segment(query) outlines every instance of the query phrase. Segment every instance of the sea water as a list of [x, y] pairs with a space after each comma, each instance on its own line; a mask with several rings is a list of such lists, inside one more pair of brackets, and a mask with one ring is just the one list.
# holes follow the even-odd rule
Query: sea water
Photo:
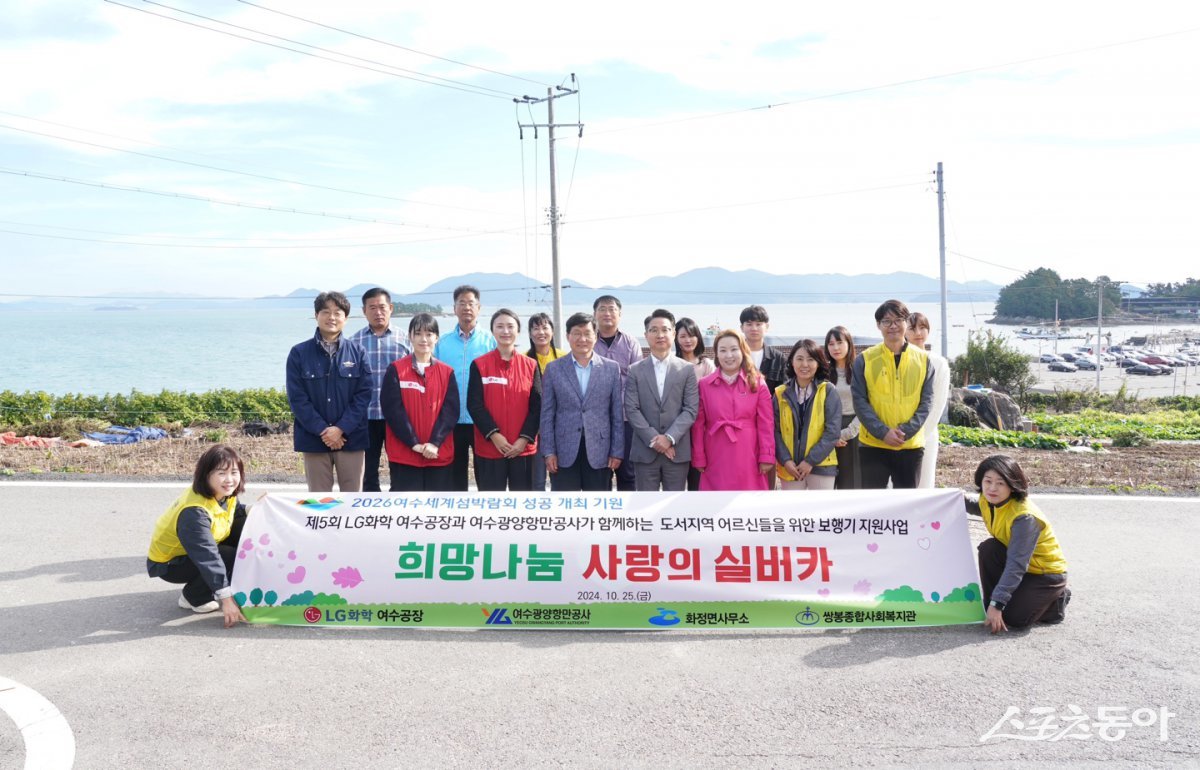
[[[283, 388], [286, 357], [291, 346], [315, 334], [314, 316], [297, 310], [191, 310], [141, 309], [125, 311], [70, 310], [9, 312], [0, 315], [5, 325], [4, 364], [0, 369], [0, 390], [95, 394], [158, 391], [164, 389], [198, 392], [218, 388]], [[769, 304], [770, 335], [789, 342], [804, 335], [821, 341], [828, 328], [844, 325], [859, 339], [879, 340], [873, 316], [877, 303]], [[1013, 327], [987, 325], [995, 310], [991, 303], [949, 303], [948, 308], [948, 349], [951, 358], [965, 351], [969, 334], [991, 329], [1031, 355], [1054, 350], [1055, 342], [1016, 339]], [[668, 305], [676, 317], [689, 316], [703, 329], [737, 327], [742, 305]], [[624, 306], [622, 328], [644, 344], [642, 321], [657, 305], [629, 303]], [[941, 351], [940, 309], [936, 303], [910, 305], [910, 309], [928, 314], [934, 327], [929, 342], [936, 353]], [[1131, 334], [1154, 333], [1152, 325], [1109, 327], [1115, 344]], [[512, 307], [524, 321], [533, 313], [551, 311], [545, 306]], [[366, 325], [357, 307], [345, 328], [349, 334]], [[439, 318], [443, 334], [452, 330], [456, 321], [451, 315]], [[495, 308], [487, 306], [485, 294], [480, 323], [486, 324]], [[1084, 340], [1060, 340], [1058, 350], [1067, 350]], [[579, 310], [591, 310], [585, 307], [564, 307], [564, 316]], [[405, 329], [409, 319], [398, 317], [393, 322]]]

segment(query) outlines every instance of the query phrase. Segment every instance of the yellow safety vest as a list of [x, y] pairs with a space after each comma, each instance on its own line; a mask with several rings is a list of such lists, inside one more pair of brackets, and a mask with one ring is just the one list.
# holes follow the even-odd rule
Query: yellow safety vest
[[[897, 367], [894, 353], [881, 342], [863, 352], [863, 374], [869, 401], [879, 420], [889, 427], [897, 427], [909, 421], [919, 406], [928, 365], [928, 358], [925, 352], [911, 345], [906, 346]], [[860, 422], [859, 439], [862, 445], [887, 449], [908, 449], [921, 448], [925, 445], [924, 431], [919, 427], [900, 447], [892, 447], [874, 436], [867, 430], [866, 425]]]
[[1010, 541], [1013, 522], [1019, 516], [1028, 514], [1037, 519], [1042, 525], [1035, 548], [1026, 571], [1032, 574], [1059, 574], [1067, 572], [1067, 562], [1051, 526], [1040, 510], [1028, 500], [1020, 501], [1011, 498], [1001, 506], [994, 509], [982, 495], [979, 500], [980, 511], [988, 532], [1007, 548]]
[[196, 507], [204, 509], [210, 515], [213, 538], [218, 544], [228, 538], [232, 527], [234, 514], [237, 504], [236, 496], [229, 497], [223, 508], [215, 499], [199, 495], [189, 488], [157, 519], [147, 557], [153, 562], [166, 563], [172, 559], [187, 554], [177, 535], [177, 521], [180, 514], [185, 508]]
[[[811, 412], [811, 419], [806, 438], [805, 457], [819, 439], [824, 431], [824, 410], [827, 382], [821, 381], [816, 385]], [[795, 441], [795, 424], [790, 402], [785, 397], [786, 390], [790, 383], [785, 383], [775, 388], [775, 397], [778, 405], [780, 432], [786, 446], [791, 450]], [[820, 462], [818, 466], [837, 466], [836, 451], [830, 451], [826, 458]], [[795, 480], [782, 465], [776, 463], [776, 469], [779, 477], [785, 481]], [[793, 458], [794, 462], [799, 463], [804, 457]]]

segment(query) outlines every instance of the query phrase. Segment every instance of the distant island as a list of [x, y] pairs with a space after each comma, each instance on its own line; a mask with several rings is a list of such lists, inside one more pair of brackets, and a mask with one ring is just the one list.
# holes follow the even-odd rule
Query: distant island
[[[654, 276], [635, 284], [593, 286], [566, 277], [562, 283], [563, 302], [570, 306], [589, 306], [597, 295], [611, 292], [628, 304], [641, 305], [663, 304], [674, 305], [850, 303], [879, 302], [895, 296], [909, 303], [926, 304], [940, 301], [939, 279], [906, 271], [883, 274], [776, 274], [758, 270], [729, 270], [721, 268], [698, 268], [672, 276]], [[136, 305], [116, 291], [100, 302], [28, 300], [0, 304], [0, 310], [46, 310], [61, 308], [147, 309], [169, 305], [173, 310], [245, 309], [311, 309], [312, 300], [321, 290], [340, 289], [357, 306], [363, 293], [376, 285], [391, 290], [396, 314], [427, 312], [444, 314], [454, 288], [465, 283], [479, 288], [488, 307], [548, 306], [552, 301], [549, 282], [519, 273], [470, 273], [446, 277], [414, 292], [399, 282], [359, 283], [346, 287], [298, 288], [281, 295], [226, 300], [167, 293], [151, 298], [138, 295]], [[995, 302], [1001, 287], [989, 281], [951, 282], [947, 283], [948, 299], [953, 302]]]

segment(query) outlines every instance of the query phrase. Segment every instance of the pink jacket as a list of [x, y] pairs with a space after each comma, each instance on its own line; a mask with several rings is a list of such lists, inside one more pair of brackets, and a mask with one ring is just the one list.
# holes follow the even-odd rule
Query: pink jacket
[[734, 385], [726, 384], [719, 370], [699, 381], [699, 413], [692, 429], [692, 465], [702, 469], [700, 490], [767, 490], [766, 477], [758, 472], [758, 463], [775, 463], [773, 427], [774, 417], [770, 391], [761, 376], [756, 391], [750, 392], [744, 373], [740, 373]]

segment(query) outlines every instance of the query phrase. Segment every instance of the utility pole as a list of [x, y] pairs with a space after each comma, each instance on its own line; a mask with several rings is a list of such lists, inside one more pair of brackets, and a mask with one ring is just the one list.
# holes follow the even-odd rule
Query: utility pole
[[1101, 354], [1102, 344], [1102, 323], [1103, 291], [1104, 283], [1102, 277], [1097, 280], [1098, 303], [1097, 332], [1095, 351], [1096, 375], [1096, 381], [1097, 395], [1101, 395], [1101, 372], [1102, 358]]
[[[554, 123], [554, 99], [577, 94], [579, 89], [569, 89], [563, 86], [552, 87], [547, 89], [547, 96], [539, 99], [526, 95], [513, 101], [517, 103], [535, 104], [545, 102], [547, 106], [547, 124], [518, 124], [520, 136], [523, 140], [523, 128], [533, 128], [537, 138], [537, 128], [543, 127], [548, 129], [550, 196], [549, 218], [551, 233], [553, 320], [554, 326], [555, 346], [564, 347], [564, 333], [562, 313], [562, 297], [560, 267], [558, 245], [558, 231], [559, 213], [557, 205], [557, 192], [555, 150], [555, 127], [574, 127], [578, 129], [578, 136], [582, 137], [583, 123], [572, 123], [558, 124]], [[575, 74], [571, 73], [571, 82], [575, 84]]]
[[936, 172], [938, 209], [940, 272], [941, 316], [941, 356], [948, 360], [948, 325], [946, 259], [944, 211], [943, 164], [939, 160]]

